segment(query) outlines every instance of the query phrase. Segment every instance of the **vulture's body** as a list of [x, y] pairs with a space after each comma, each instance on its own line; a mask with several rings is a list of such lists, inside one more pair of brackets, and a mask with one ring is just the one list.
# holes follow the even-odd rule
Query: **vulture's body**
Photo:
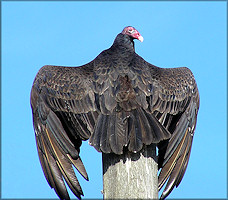
[[159, 176], [159, 189], [168, 181], [161, 198], [166, 197], [181, 181], [188, 163], [199, 105], [199, 96], [197, 86], [192, 73], [187, 67], [179, 68], [165, 69], [157, 67], [147, 62], [135, 53], [133, 39], [143, 39], [134, 27], [126, 27], [122, 33], [118, 34], [112, 46], [98, 55], [93, 61], [85, 65], [78, 67], [45, 66], [40, 69], [34, 81], [31, 93], [31, 102], [33, 114], [33, 119], [37, 145], [40, 161], [46, 178], [49, 184], [56, 192], [61, 199], [69, 198], [63, 178], [75, 195], [79, 198], [83, 193], [72, 167], [73, 164], [84, 178], [89, 179], [79, 155], [82, 140], [86, 140], [100, 152], [122, 154], [124, 149], [133, 152], [139, 152], [144, 146], [156, 142], [158, 149], [158, 166], [161, 170]]

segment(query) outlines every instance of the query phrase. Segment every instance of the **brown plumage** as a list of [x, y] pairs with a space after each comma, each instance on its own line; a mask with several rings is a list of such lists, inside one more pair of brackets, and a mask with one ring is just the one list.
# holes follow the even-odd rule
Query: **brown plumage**
[[161, 198], [167, 197], [174, 187], [179, 185], [185, 172], [189, 159], [199, 105], [199, 94], [195, 80], [191, 71], [186, 67], [167, 69], [157, 67], [147, 62], [135, 53], [133, 39], [144, 40], [134, 27], [126, 27], [116, 38], [112, 46], [108, 49], [102, 52], [91, 62], [79, 67], [45, 66], [40, 69], [34, 80], [31, 93], [31, 102], [36, 140], [39, 157], [45, 176], [51, 188], [54, 188], [58, 196], [62, 199], [70, 199], [65, 185], [64, 179], [74, 194], [80, 199], [83, 192], [73, 170], [73, 165], [86, 180], [89, 179], [79, 154], [82, 141], [86, 140], [100, 152], [122, 154], [124, 147], [133, 152], [139, 152], [145, 144], [157, 143], [158, 149], [158, 165], [161, 170], [159, 174], [159, 191], [167, 181], [167, 183], [163, 192]]

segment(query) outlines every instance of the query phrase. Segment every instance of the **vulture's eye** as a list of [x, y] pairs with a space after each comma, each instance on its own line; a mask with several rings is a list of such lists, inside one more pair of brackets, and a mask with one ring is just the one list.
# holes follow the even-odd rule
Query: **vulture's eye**
[[133, 31], [133, 29], [129, 29], [129, 33], [132, 33]]

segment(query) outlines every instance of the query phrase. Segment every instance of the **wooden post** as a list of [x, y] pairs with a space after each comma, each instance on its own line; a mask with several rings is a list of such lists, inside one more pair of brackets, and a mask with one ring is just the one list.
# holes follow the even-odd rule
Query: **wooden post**
[[140, 152], [136, 153], [127, 152], [121, 155], [109, 154], [102, 154], [103, 168], [103, 194], [104, 199], [158, 199], [158, 183], [157, 170], [158, 172], [156, 153], [156, 144], [151, 144], [151, 145], [144, 147]]

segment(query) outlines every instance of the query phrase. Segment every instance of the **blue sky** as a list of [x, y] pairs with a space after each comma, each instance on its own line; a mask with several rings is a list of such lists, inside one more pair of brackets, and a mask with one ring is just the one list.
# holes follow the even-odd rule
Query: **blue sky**
[[[226, 19], [227, 15], [226, 2], [179, 2], [175, 1], [171, 2], [119, 2], [76, 2], [11, 2], [3, 1], [2, 6], [2, 102], [2, 161], [2, 198], [57, 198], [55, 192], [49, 188], [42, 172], [37, 153], [33, 128], [30, 104], [30, 90], [36, 74], [42, 66], [48, 64], [68, 66], [77, 66], [87, 63], [96, 57], [101, 51], [110, 47], [116, 35], [127, 25], [133, 25], [145, 39], [143, 43], [136, 41], [136, 52], [150, 63], [162, 67], [171, 67], [188, 66], [192, 71], [196, 79], [200, 94], [200, 107], [195, 135], [189, 165], [180, 186], [171, 193], [170, 198], [227, 198], [227, 192], [227, 98], [227, 56], [227, 25]], [[81, 151], [81, 156], [89, 175], [90, 181], [86, 181], [77, 174], [85, 195], [84, 198], [102, 198], [102, 167], [101, 154], [84, 142]], [[74, 197], [71, 192], [70, 197]]]

